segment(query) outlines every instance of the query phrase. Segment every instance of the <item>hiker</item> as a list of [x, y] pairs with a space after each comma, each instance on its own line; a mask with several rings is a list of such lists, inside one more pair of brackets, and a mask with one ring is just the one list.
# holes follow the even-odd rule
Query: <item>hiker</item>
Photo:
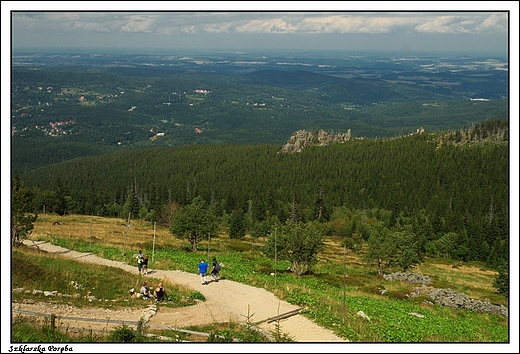
[[143, 255], [141, 250], [139, 250], [138, 254], [135, 255], [135, 256], [137, 260], [138, 271], [140, 275], [142, 272], [142, 261], [144, 256]]
[[142, 262], [142, 268], [141, 268], [143, 276], [145, 274], [148, 274], [148, 267], [147, 269], [148, 263], [148, 255], [144, 255], [141, 264]]
[[212, 261], [212, 268], [210, 273], [213, 278], [215, 282], [218, 282], [218, 274], [220, 270], [220, 266], [215, 257], [214, 257]]
[[198, 266], [198, 271], [200, 274], [201, 279], [201, 283], [202, 285], [206, 285], [208, 284], [207, 279], [207, 272], [208, 264], [204, 261], [206, 260], [202, 259]]
[[163, 287], [163, 283], [159, 283], [153, 294], [156, 301], [161, 301], [165, 299], [167, 295], [165, 288]]
[[143, 296], [143, 299], [147, 299], [151, 297], [153, 295], [150, 292], [146, 282], [144, 282], [140, 290], [140, 294], [144, 295]]

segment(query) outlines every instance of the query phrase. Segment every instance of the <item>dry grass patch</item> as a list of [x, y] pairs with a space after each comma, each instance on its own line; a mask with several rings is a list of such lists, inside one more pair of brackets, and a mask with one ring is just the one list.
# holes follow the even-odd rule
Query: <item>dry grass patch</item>
[[131, 252], [141, 249], [150, 253], [154, 245], [154, 235], [155, 235], [155, 248], [168, 247], [181, 247], [182, 241], [173, 236], [168, 228], [157, 226], [154, 234], [153, 223], [147, 221], [135, 220], [130, 220], [129, 227], [124, 219], [118, 218], [96, 217], [76, 215], [70, 216], [68, 215], [62, 216], [51, 214], [45, 216], [45, 220], [40, 215], [34, 224], [34, 229], [31, 239], [46, 239], [50, 236], [54, 236], [71, 240], [79, 240], [87, 242], [97, 242], [102, 245], [119, 248], [122, 250]]
[[455, 269], [458, 273], [478, 274], [494, 276], [498, 273], [497, 272], [492, 270], [486, 270], [478, 267], [465, 265], [461, 265], [461, 264], [458, 265], [438, 264], [433, 265], [437, 268], [446, 269], [444, 270], [451, 271]]
[[454, 268], [453, 264], [447, 264], [426, 262], [414, 268], [414, 271], [425, 275], [429, 275], [432, 280], [434, 286], [438, 288], [451, 288], [464, 293], [470, 298], [476, 299], [493, 303], [498, 303], [507, 306], [507, 299], [496, 295], [496, 289], [492, 286], [497, 272], [480, 268], [475, 266], [457, 264]]

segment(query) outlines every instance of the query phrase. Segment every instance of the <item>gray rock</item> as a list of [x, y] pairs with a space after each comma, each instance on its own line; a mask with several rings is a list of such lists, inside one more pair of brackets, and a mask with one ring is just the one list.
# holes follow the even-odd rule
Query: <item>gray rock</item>
[[299, 130], [293, 133], [286, 144], [282, 148], [281, 152], [285, 153], [289, 153], [300, 152], [305, 148], [309, 146], [323, 146], [335, 143], [343, 143], [350, 140], [352, 136], [350, 128], [347, 133], [339, 134], [332, 134], [327, 132], [323, 130], [319, 130], [318, 132], [309, 132], [305, 130]]
[[357, 315], [366, 319], [369, 321], [370, 321], [370, 319], [364, 312], [360, 310], [360, 311], [357, 312]]
[[430, 277], [414, 273], [398, 272], [394, 273], [382, 275], [386, 281], [404, 281], [416, 284], [422, 284], [422, 287], [417, 287], [409, 295], [410, 297], [427, 296], [432, 299], [434, 303], [440, 306], [455, 308], [463, 308], [478, 312], [485, 312], [505, 317], [508, 317], [508, 308], [502, 305], [494, 305], [488, 302], [484, 302], [480, 300], [470, 299], [467, 295], [455, 291], [451, 289], [447, 289], [428, 287], [428, 285], [432, 284]]
[[388, 281], [401, 281], [408, 282], [413, 284], [417, 284], [430, 285], [432, 284], [430, 277], [421, 275], [421, 274], [405, 272], [394, 272], [396, 273], [387, 274], [383, 275], [384, 279]]
[[419, 313], [415, 312], [411, 312], [411, 313], [408, 314], [414, 316], [421, 318], [424, 318], [425, 316]]

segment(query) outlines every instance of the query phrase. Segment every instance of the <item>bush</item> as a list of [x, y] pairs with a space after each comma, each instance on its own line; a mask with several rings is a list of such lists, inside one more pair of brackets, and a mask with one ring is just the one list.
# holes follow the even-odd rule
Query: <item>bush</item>
[[493, 283], [493, 287], [497, 290], [496, 292], [507, 297], [508, 297], [509, 280], [507, 268], [503, 266], [502, 266], [498, 268], [499, 272], [495, 279]]
[[143, 336], [136, 331], [126, 325], [122, 325], [115, 328], [109, 335], [108, 340], [112, 342], [121, 342], [125, 343], [134, 342], [143, 342]]
[[203, 301], [205, 301], [205, 296], [201, 293], [199, 291], [195, 291], [190, 294], [190, 296], [191, 298], [196, 299]]

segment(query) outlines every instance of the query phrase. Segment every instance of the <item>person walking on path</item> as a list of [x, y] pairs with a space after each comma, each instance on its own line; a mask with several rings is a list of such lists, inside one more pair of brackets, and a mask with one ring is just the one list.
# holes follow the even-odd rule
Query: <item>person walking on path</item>
[[207, 274], [208, 264], [204, 261], [206, 260], [202, 259], [198, 266], [198, 273], [200, 274], [201, 280], [201, 284], [204, 285], [208, 284], [207, 279]]
[[141, 250], [139, 250], [138, 254], [135, 255], [136, 259], [137, 259], [137, 263], [138, 269], [139, 274], [142, 274], [142, 262], [144, 257]]
[[148, 263], [148, 255], [144, 255], [142, 261], [142, 269], [141, 267], [142, 273], [143, 275], [148, 274], [148, 267], [147, 269]]
[[215, 282], [218, 282], [219, 278], [218, 279], [218, 274], [220, 270], [220, 266], [215, 257], [214, 257], [212, 261], [212, 268], [210, 273], [213, 278]]

